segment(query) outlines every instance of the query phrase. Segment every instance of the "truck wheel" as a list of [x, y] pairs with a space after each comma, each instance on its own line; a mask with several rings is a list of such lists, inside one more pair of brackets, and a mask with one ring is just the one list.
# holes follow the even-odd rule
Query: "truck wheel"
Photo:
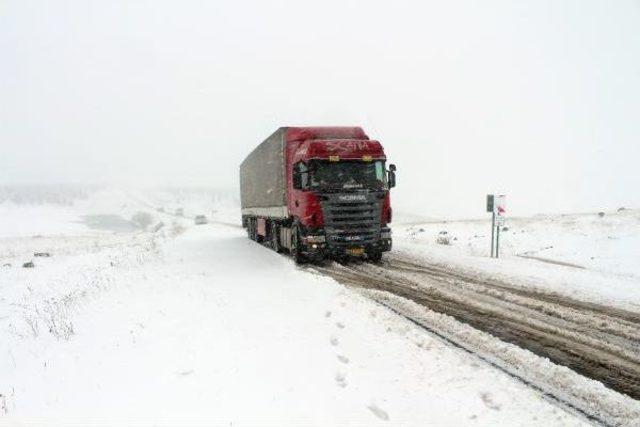
[[270, 229], [271, 239], [271, 245], [272, 249], [278, 253], [282, 252], [282, 249], [280, 243], [279, 237], [280, 231], [280, 227], [276, 224], [272, 222], [271, 225]]
[[377, 250], [375, 250], [368, 253], [367, 254], [367, 255], [369, 261], [374, 263], [378, 263], [381, 261], [382, 257], [382, 252]]
[[247, 227], [249, 238], [254, 241], [259, 242], [260, 242], [259, 237], [257, 231], [257, 219], [255, 218], [251, 218], [248, 223], [248, 229]]
[[298, 227], [294, 225], [292, 229], [291, 238], [291, 254], [297, 264], [302, 264], [307, 261], [306, 257], [302, 254], [300, 250], [299, 233]]
[[252, 240], [253, 240], [253, 223], [251, 219], [248, 219], [246, 222], [247, 226], [246, 224], [247, 237]]

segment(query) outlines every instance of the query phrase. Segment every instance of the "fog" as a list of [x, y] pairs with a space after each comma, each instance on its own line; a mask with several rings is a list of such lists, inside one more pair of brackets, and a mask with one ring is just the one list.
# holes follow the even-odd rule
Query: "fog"
[[124, 185], [208, 185], [221, 188], [237, 187], [238, 164], [252, 148], [281, 125], [359, 125], [384, 144], [388, 157], [398, 168], [398, 185], [392, 197], [396, 210], [431, 216], [483, 216], [485, 193], [507, 193], [510, 213], [573, 212], [640, 206], [640, 119], [640, 3], [636, 1], [455, 1], [190, 1], [15, 1], [0, 3], [0, 184], [109, 183]]

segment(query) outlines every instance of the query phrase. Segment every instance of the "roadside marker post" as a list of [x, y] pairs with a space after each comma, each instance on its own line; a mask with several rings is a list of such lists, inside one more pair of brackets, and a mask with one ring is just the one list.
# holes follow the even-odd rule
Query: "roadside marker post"
[[493, 193], [486, 196], [487, 197], [486, 202], [486, 206], [487, 212], [491, 212], [492, 214], [491, 238], [491, 256], [493, 259], [494, 255], [494, 242], [495, 220], [494, 197]]
[[500, 227], [498, 224], [496, 231], [496, 258], [499, 258], [499, 241], [500, 231]]
[[488, 193], [486, 201], [486, 206], [487, 212], [492, 212], [491, 241], [491, 257], [499, 258], [499, 249], [500, 227], [504, 225], [505, 221], [506, 207], [506, 195], [500, 195], [496, 196]]
[[506, 207], [506, 195], [499, 195], [495, 197], [494, 210], [494, 215], [496, 215], [496, 244], [495, 257], [499, 259], [499, 248], [500, 228], [504, 225], [505, 221]]
[[494, 255], [494, 251], [495, 233], [496, 228], [495, 223], [495, 212], [493, 212], [492, 215], [492, 222], [491, 241], [491, 256], [493, 259]]

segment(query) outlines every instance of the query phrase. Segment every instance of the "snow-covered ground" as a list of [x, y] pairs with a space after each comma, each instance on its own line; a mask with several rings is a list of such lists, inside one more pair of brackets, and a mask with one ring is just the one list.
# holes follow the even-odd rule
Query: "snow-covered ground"
[[[43, 425], [96, 422], [121, 426], [129, 423], [267, 425], [582, 425], [584, 420], [555, 406], [538, 392], [482, 360], [435, 337], [374, 302], [326, 278], [299, 268], [290, 260], [248, 240], [239, 226], [237, 205], [226, 195], [213, 196], [205, 190], [140, 192], [103, 189], [67, 204], [45, 203], [37, 205], [7, 200], [0, 205], [0, 423], [25, 421]], [[146, 231], [129, 220], [140, 211], [152, 217]], [[215, 218], [210, 225], [195, 226], [190, 216], [202, 213]], [[430, 247], [428, 242], [404, 242], [399, 244]], [[186, 218], [174, 216], [176, 208], [184, 208]], [[48, 252], [51, 257], [33, 257], [34, 252]], [[35, 268], [22, 268], [27, 261], [34, 261]]]
[[[635, 310], [640, 308], [640, 210], [635, 209], [626, 209], [614, 212], [605, 212], [602, 216], [597, 213], [547, 216], [508, 219], [500, 236], [500, 259], [490, 259], [491, 220], [441, 221], [408, 221], [401, 218], [394, 226], [394, 245], [399, 252], [415, 257], [455, 268], [491, 275], [514, 284], [551, 291], [574, 298], [597, 302], [604, 302]], [[445, 232], [449, 240], [449, 245], [437, 244], [437, 238], [441, 232]]]

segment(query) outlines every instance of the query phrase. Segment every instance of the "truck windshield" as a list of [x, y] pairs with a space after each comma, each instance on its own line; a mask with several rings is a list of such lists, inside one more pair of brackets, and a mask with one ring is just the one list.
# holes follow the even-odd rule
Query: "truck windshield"
[[370, 162], [358, 161], [343, 161], [335, 162], [319, 160], [310, 161], [310, 185], [311, 189], [330, 190], [369, 189], [383, 190], [386, 186], [386, 176], [383, 161], [374, 161]]

